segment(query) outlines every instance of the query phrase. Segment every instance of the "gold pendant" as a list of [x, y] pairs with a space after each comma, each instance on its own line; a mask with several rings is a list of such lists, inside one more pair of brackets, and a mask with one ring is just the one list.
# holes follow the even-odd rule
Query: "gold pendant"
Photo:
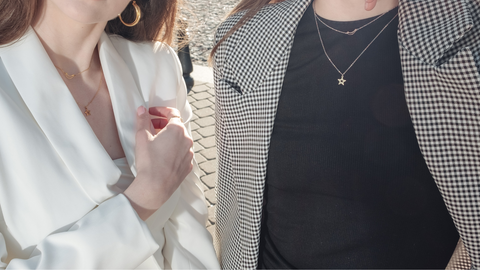
[[85, 108], [84, 114], [86, 115], [84, 116], [90, 116], [91, 114], [89, 109], [88, 111], [88, 109], [85, 105], [84, 109]]
[[346, 34], [351, 36], [355, 34], [358, 30], [359, 29], [356, 29], [354, 30], [350, 32], [351, 31], [346, 32]]
[[342, 75], [341, 79], [338, 79], [338, 83], [339, 81], [338, 85], [343, 85], [344, 87], [346, 80], [344, 79], [344, 75]]
[[65, 72], [64, 71], [64, 76], [69, 80], [73, 79], [76, 75], [74, 74], [71, 75]]

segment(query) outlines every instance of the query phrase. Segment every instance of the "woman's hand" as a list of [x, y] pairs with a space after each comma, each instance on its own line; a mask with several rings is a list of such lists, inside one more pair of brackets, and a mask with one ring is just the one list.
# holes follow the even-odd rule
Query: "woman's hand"
[[150, 114], [156, 118], [152, 120], [144, 107], [139, 107], [137, 111], [137, 122], [136, 145], [135, 149], [137, 176], [130, 186], [125, 190], [124, 195], [128, 198], [142, 220], [146, 220], [151, 215], [166, 202], [192, 169], [193, 152], [192, 150], [193, 142], [181, 120], [179, 111], [173, 108], [161, 107], [154, 107], [149, 109]]
[[372, 9], [376, 6], [377, 0], [365, 0], [365, 10], [369, 11], [374, 10]]

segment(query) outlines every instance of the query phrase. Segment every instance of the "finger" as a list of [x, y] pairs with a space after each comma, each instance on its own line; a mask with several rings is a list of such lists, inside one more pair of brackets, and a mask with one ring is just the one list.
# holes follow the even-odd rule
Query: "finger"
[[145, 107], [141, 106], [137, 108], [137, 119], [136, 128], [137, 132], [143, 130], [149, 131], [151, 135], [153, 132], [153, 126], [151, 122], [149, 114], [146, 113], [146, 111]]
[[365, 0], [365, 10], [370, 11], [374, 9], [376, 5], [377, 1], [378, 0]]
[[174, 118], [181, 119], [180, 117], [181, 117], [180, 113], [177, 109], [169, 107], [152, 107], [148, 109], [150, 114], [158, 117], [167, 119], [169, 121]]

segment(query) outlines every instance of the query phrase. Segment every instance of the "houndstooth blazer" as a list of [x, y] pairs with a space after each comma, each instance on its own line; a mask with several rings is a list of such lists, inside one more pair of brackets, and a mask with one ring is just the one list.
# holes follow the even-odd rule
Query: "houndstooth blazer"
[[[463, 241], [460, 241], [449, 267], [464, 268], [475, 267], [480, 267], [480, 16], [480, 0], [400, 0], [398, 36], [405, 87], [406, 98], [421, 150]], [[216, 95], [216, 129], [218, 153], [218, 167], [216, 225], [216, 248], [222, 267], [226, 269], [252, 269], [256, 267], [259, 248], [263, 196], [270, 139], [279, 98], [297, 25], [311, 0], [287, 0], [280, 3], [268, 5], [220, 45], [214, 57], [214, 71]], [[218, 28], [216, 43], [245, 14], [241, 12], [230, 17]]]

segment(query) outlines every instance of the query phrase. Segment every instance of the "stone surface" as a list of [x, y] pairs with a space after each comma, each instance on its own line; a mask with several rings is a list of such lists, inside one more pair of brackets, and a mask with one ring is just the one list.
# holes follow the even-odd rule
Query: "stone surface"
[[196, 152], [200, 151], [204, 149], [205, 148], [196, 141], [194, 141], [194, 145], [193, 148], [194, 146], [194, 151]]
[[226, 16], [235, 6], [240, 0], [184, 0], [185, 5], [181, 9], [181, 16], [187, 20], [189, 26], [187, 30], [190, 36], [190, 48], [192, 60], [194, 64], [206, 66], [208, 65], [208, 58], [211, 50], [214, 44], [214, 35], [217, 28]]
[[217, 161], [215, 160], [209, 160], [211, 161], [207, 161], [201, 164], [199, 164], [200, 168], [208, 175], [208, 174], [215, 173], [217, 169]]
[[206, 161], [207, 161], [207, 159], [197, 152], [195, 154], [195, 160], [196, 160], [198, 164], [200, 164]]
[[196, 113], [199, 118], [201, 117], [205, 117], [214, 115], [215, 113], [213, 109], [209, 107], [205, 107], [207, 108], [200, 109], [196, 111]]
[[213, 224], [217, 223], [216, 222], [215, 216], [215, 212], [216, 206], [212, 206], [208, 208], [209, 221]]
[[191, 96], [196, 100], [208, 99], [209, 98], [213, 96], [207, 91], [203, 91], [205, 92], [196, 93], [192, 95]]
[[199, 93], [204, 92], [209, 90], [214, 87], [211, 87], [206, 84], [195, 84], [193, 88], [192, 87], [192, 92], [195, 93]]
[[[206, 149], [210, 148], [214, 146], [215, 146], [215, 138], [214, 136], [210, 136], [210, 137], [198, 139], [200, 140], [198, 142]], [[199, 134], [198, 136], [200, 136]]]
[[210, 204], [215, 205], [217, 203], [215, 191], [214, 189], [211, 189], [205, 192], [205, 196], [208, 202], [210, 202]]
[[196, 123], [192, 122], [190, 125], [192, 131], [194, 131], [198, 129], [199, 128], [200, 128]]
[[[194, 141], [195, 159], [199, 165], [200, 171], [201, 187], [204, 191], [206, 199], [206, 203], [208, 208], [208, 220], [206, 225], [209, 232], [214, 236], [215, 224], [216, 221], [214, 215], [216, 201], [215, 186], [217, 178], [217, 152], [214, 135], [215, 131], [214, 106], [212, 102], [214, 98], [211, 93], [213, 93], [213, 85], [195, 81], [196, 85], [189, 94], [188, 99], [192, 105], [193, 116], [190, 124]], [[204, 105], [209, 105], [204, 107]]]
[[196, 120], [195, 119], [195, 123], [199, 125], [201, 127], [206, 127], [211, 126], [215, 124], [215, 119], [212, 117], [203, 117], [205, 118], [200, 118]]
[[211, 147], [213, 148], [205, 149], [200, 151], [200, 154], [209, 160], [218, 158], [217, 157], [217, 152], [215, 147]]
[[215, 187], [215, 185], [217, 177], [217, 173], [213, 173], [211, 174], [206, 175], [202, 177], [201, 176], [201, 181], [209, 188], [211, 189]]
[[203, 139], [203, 138], [197, 131], [193, 131], [192, 133], [192, 137], [194, 141], [197, 141]]
[[215, 103], [212, 103], [210, 100], [206, 99], [202, 99], [204, 100], [199, 100], [195, 102], [194, 101], [191, 105], [197, 109], [200, 109], [211, 106]]
[[187, 96], [187, 101], [190, 103], [197, 101], [190, 95]]
[[206, 126], [208, 127], [201, 128], [196, 131], [202, 136], [205, 137], [207, 137], [215, 135], [215, 127], [213, 126]]

